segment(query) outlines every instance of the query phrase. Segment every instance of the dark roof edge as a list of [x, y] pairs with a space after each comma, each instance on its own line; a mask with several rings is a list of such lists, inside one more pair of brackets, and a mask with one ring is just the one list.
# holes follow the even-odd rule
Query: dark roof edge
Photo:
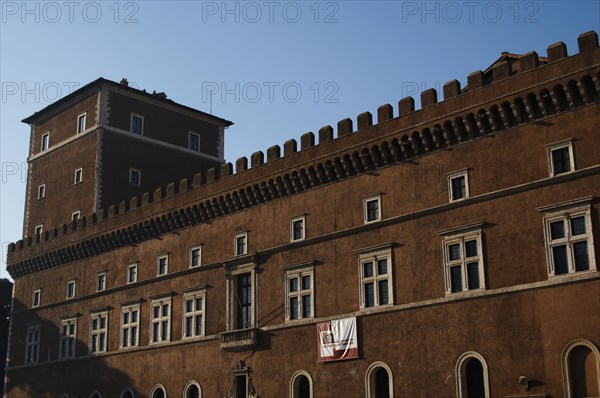
[[166, 98], [161, 98], [153, 94], [131, 87], [100, 77], [51, 104], [41, 110], [36, 112], [28, 117], [23, 119], [22, 122], [28, 124], [33, 124], [45, 115], [58, 108], [65, 103], [93, 88], [99, 88], [104, 84], [118, 88], [121, 90], [132, 92], [163, 103], [175, 106], [184, 110], [192, 112], [204, 117], [212, 119], [227, 127], [233, 125], [234, 123], [230, 121], [187, 106]]

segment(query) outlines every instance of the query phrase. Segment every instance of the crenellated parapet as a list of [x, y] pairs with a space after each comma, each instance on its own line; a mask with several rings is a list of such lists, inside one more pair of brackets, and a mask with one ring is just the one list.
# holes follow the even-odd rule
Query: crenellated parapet
[[565, 43], [556, 43], [547, 48], [547, 62], [542, 63], [537, 53], [530, 52], [520, 56], [514, 69], [507, 61], [500, 61], [487, 70], [470, 73], [463, 89], [457, 79], [443, 85], [443, 101], [434, 88], [421, 93], [421, 109], [416, 110], [414, 98], [409, 97], [399, 100], [397, 116], [392, 105], [384, 104], [377, 109], [375, 125], [371, 112], [362, 112], [355, 121], [347, 118], [339, 121], [335, 127], [323, 126], [316, 134], [309, 132], [302, 135], [299, 143], [294, 139], [287, 140], [282, 147], [273, 145], [264, 152], [260, 151], [231, 163], [183, 179], [108, 207], [99, 212], [47, 230], [41, 236], [29, 237], [9, 245], [7, 270], [15, 277], [94, 256], [101, 253], [137, 243], [234, 213], [327, 184], [400, 163], [444, 149], [590, 104], [600, 102], [600, 51], [597, 32], [587, 32], [578, 37], [579, 54], [568, 57]]

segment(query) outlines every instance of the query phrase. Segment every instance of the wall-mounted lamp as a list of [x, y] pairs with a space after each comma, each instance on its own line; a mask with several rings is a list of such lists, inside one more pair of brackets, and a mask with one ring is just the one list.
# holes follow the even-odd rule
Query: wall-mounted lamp
[[525, 391], [528, 391], [529, 387], [527, 378], [524, 376], [519, 376], [518, 383], [519, 381], [519, 383]]

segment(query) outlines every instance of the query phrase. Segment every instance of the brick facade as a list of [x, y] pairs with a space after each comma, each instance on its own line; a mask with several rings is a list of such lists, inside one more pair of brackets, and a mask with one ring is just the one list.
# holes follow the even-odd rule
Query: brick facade
[[[74, 223], [51, 229], [38, 239], [30, 237], [9, 246], [8, 268], [15, 280], [12, 333], [7, 374], [7, 397], [52, 396], [157, 397], [161, 387], [170, 398], [180, 396], [197, 384], [204, 397], [405, 397], [574, 397], [599, 395], [600, 333], [599, 217], [600, 155], [597, 142], [600, 123], [600, 49], [595, 31], [579, 36], [579, 54], [568, 56], [552, 45], [544, 62], [534, 53], [500, 59], [492, 68], [469, 75], [469, 85], [462, 90], [456, 81], [445, 84], [443, 102], [434, 91], [423, 92], [422, 109], [415, 111], [413, 99], [401, 99], [397, 116], [390, 105], [379, 107], [375, 123], [370, 113], [360, 114], [355, 123], [342, 119], [335, 130], [328, 126], [286, 143], [235, 161], [214, 166], [209, 161], [173, 171], [174, 183], [161, 179], [160, 169], [176, 167], [161, 151], [127, 151], [141, 162], [155, 162], [157, 176], [148, 192], [129, 191], [113, 183], [114, 206], [106, 202]], [[317, 323], [356, 317], [358, 359], [317, 363]], [[125, 134], [105, 134], [114, 150], [102, 155], [107, 170], [122, 160]], [[38, 356], [27, 364], [27, 333], [39, 325]], [[296, 310], [291, 279], [299, 277], [308, 299]], [[106, 332], [106, 349], [92, 352], [100, 329]], [[130, 113], [126, 100], [119, 106], [112, 105], [110, 115]], [[162, 120], [155, 139], [168, 140]], [[75, 297], [67, 299], [67, 285], [75, 280]], [[99, 314], [106, 317], [106, 329], [93, 324]], [[98, 291], [98, 276], [104, 274], [106, 288]], [[186, 320], [191, 315], [203, 317], [189, 325]], [[296, 231], [293, 220], [304, 220]]]

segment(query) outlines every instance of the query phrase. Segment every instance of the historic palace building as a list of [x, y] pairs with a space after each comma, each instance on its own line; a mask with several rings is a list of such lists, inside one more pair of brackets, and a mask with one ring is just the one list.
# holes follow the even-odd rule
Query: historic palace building
[[471, 73], [464, 88], [456, 79], [443, 85], [443, 101], [433, 88], [422, 92], [419, 110], [411, 97], [401, 99], [396, 109], [389, 104], [319, 130], [229, 163], [224, 158], [224, 131], [232, 122], [173, 102], [163, 93], [151, 93], [101, 78], [23, 120], [32, 127], [23, 239], [8, 247], [8, 269], [15, 282], [5, 390], [6, 397], [107, 398], [221, 398], [434, 397], [439, 398], [600, 397], [600, 160], [600, 51], [597, 32], [581, 33], [573, 56], [562, 41], [548, 46], [547, 55], [503, 53], [489, 68]]

